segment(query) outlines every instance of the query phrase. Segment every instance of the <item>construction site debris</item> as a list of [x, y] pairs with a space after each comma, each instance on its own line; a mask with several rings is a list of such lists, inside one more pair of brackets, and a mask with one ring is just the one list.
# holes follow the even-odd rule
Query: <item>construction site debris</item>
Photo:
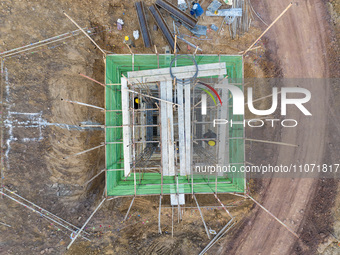
[[[170, 31], [170, 30], [163, 17], [160, 13], [158, 9], [154, 3], [153, 5], [149, 7], [149, 9], [154, 19], [161, 31], [164, 37], [173, 51], [174, 51], [174, 47], [175, 43], [174, 37]], [[176, 44], [177, 50], [178, 52], [180, 49], [178, 45], [178, 44]]]
[[133, 30], [133, 36], [135, 40], [139, 39], [139, 30], [135, 30], [134, 32]]
[[242, 8], [232, 8], [230, 9], [221, 9], [216, 12], [212, 12], [207, 10], [206, 12], [206, 16], [225, 16], [241, 17], [242, 15]]
[[216, 25], [212, 24], [211, 24], [210, 28], [215, 31], [218, 31], [218, 27]]
[[188, 7], [185, 1], [186, 0], [178, 0], [178, 8], [182, 11], [186, 11], [186, 10]]
[[[136, 10], [138, 18], [139, 25], [141, 32], [144, 44], [145, 47], [148, 48], [152, 46], [152, 42], [151, 37], [149, 30], [148, 23], [146, 19], [145, 13], [144, 4], [143, 2], [136, 2], [135, 5]], [[134, 38], [137, 40], [139, 38], [139, 34], [137, 38], [136, 38], [134, 34]]]
[[207, 26], [199, 25], [197, 25], [193, 28], [189, 28], [188, 26], [184, 25], [189, 31], [198, 37], [202, 36], [206, 36], [207, 34]]
[[193, 6], [190, 12], [190, 14], [196, 17], [197, 17], [201, 16], [204, 12], [203, 8], [201, 7], [199, 3], [193, 3]]
[[122, 26], [124, 25], [124, 21], [122, 19], [118, 19], [117, 22], [117, 30], [122, 30]]
[[184, 12], [179, 9], [174, 5], [164, 0], [156, 0], [156, 5], [159, 7], [163, 8], [163, 9], [177, 18], [183, 23], [187, 25], [191, 28], [193, 28], [197, 23], [197, 19], [196, 19]]
[[224, 19], [225, 23], [228, 25], [229, 25], [233, 23], [235, 19], [235, 16], [226, 16]]
[[211, 11], [209, 12], [214, 13], [221, 7], [222, 4], [217, 0], [213, 0], [215, 1], [211, 1], [213, 2], [207, 7], [207, 11]]
[[203, 51], [203, 50], [194, 44], [186, 40], [182, 37], [181, 36], [177, 36], [178, 39], [186, 43], [190, 46], [194, 47], [196, 49], [197, 47], [197, 50], [202, 51]]

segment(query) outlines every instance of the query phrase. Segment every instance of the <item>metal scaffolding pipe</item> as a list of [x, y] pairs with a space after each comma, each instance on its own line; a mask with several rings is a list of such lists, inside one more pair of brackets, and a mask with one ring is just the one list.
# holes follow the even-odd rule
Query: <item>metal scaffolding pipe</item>
[[226, 225], [211, 241], [204, 249], [199, 255], [203, 255], [204, 254], [224, 235], [235, 225], [235, 221], [228, 229], [226, 229], [228, 226], [232, 221], [231, 219]]
[[75, 101], [73, 101], [61, 98], [61, 101], [64, 101], [69, 103], [76, 104], [84, 106], [93, 107], [91, 108], [99, 109], [103, 111], [106, 109], [101, 107], [100, 107], [84, 103]]
[[174, 208], [172, 205], [172, 238], [174, 233], [173, 220]]
[[226, 208], [224, 205], [220, 200], [214, 192], [214, 195], [217, 200], [223, 208], [228, 214], [233, 220], [233, 217], [230, 213]]
[[[138, 142], [134, 142], [134, 144], [149, 143], [158, 143], [161, 141], [136, 141]], [[123, 144], [123, 142], [108, 142], [105, 144]], [[133, 144], [128, 144], [131, 145]]]
[[153, 99], [163, 102], [174, 105], [178, 105], [176, 106], [180, 107], [180, 105], [166, 100], [165, 100], [155, 97], [141, 93], [133, 90], [128, 89], [124, 89], [132, 93], [140, 95], [144, 97], [152, 98]]
[[[159, 125], [134, 125], [135, 128], [136, 127], [159, 127]], [[122, 125], [120, 126], [106, 126], [106, 128], [121, 128], [125, 126], [132, 127], [133, 125]]]
[[82, 227], [77, 233], [76, 236], [75, 236], [67, 247], [67, 251], [70, 248], [73, 243], [77, 238], [82, 231], [85, 227], [87, 224], [91, 219], [97, 211], [102, 205], [105, 202], [106, 198], [104, 198], [98, 206], [90, 216]]
[[106, 55], [105, 51], [103, 51], [93, 39], [78, 25], [71, 17], [64, 12], [63, 12], [66, 17], [69, 18], [72, 23], [78, 27], [78, 29], [80, 29], [91, 41], [104, 55], [105, 57]]
[[92, 81], [104, 87], [106, 87], [106, 85], [98, 81], [83, 74], [79, 73], [79, 75]]
[[245, 51], [242, 55], [245, 55], [262, 37], [274, 24], [278, 21], [293, 4], [293, 2], [291, 2], [281, 14], [273, 21], [259, 37], [255, 40], [251, 46], [246, 50]]
[[134, 196], [131, 202], [127, 212], [125, 216], [123, 221], [126, 221], [127, 218], [132, 206], [134, 201], [136, 197], [137, 196]]
[[[145, 109], [134, 109], [135, 112], [139, 112], [150, 111], [155, 111], [160, 109], [158, 108], [149, 108]], [[122, 112], [122, 110], [105, 110], [108, 112]], [[132, 109], [130, 109], [127, 111], [132, 111]]]
[[11, 226], [6, 224], [2, 222], [0, 222], [0, 224], [8, 227], [12, 227]]
[[158, 222], [158, 226], [159, 234], [162, 234], [161, 225], [161, 208], [162, 196], [160, 196], [159, 205], [159, 209]]
[[293, 231], [285, 224], [281, 221], [269, 211], [263, 206], [258, 202], [250, 196], [248, 195], [247, 195], [249, 198], [259, 206], [266, 212], [271, 216], [283, 226], [292, 234], [297, 238], [299, 239], [299, 236]]
[[196, 203], [198, 209], [200, 213], [201, 218], [205, 229], [208, 237], [210, 240], [210, 236], [209, 231], [204, 220], [204, 218], [202, 212], [200, 208], [197, 200], [195, 194], [193, 194], [193, 197]]
[[251, 141], [264, 143], [275, 144], [280, 145], [284, 145], [294, 147], [298, 147], [298, 145], [286, 143], [280, 142], [269, 141], [263, 140], [253, 139], [245, 138], [246, 141]]
[[93, 125], [81, 124], [78, 126], [82, 127], [97, 128], [105, 128], [105, 125]]
[[107, 169], [104, 169], [102, 170], [88, 181], [86, 183], [85, 182], [83, 186], [87, 185], [89, 183], [97, 177]]
[[73, 154], [69, 156], [62, 158], [65, 159], [66, 159], [73, 156], [77, 156], [85, 153], [96, 149], [102, 147], [106, 145], [104, 144], [97, 146], [87, 150], [80, 152], [79, 152], [75, 154]]
[[[51, 215], [57, 219], [73, 227], [74, 228], [79, 230], [81, 228], [79, 228], [63, 219], [57, 216], [43, 208], [37, 205], [23, 197], [12, 191], [4, 187], [2, 188], [15, 196], [36, 207], [42, 212], [46, 212], [47, 214]], [[84, 231], [85, 234], [90, 235], [90, 234]]]
[[[25, 204], [12, 197], [5, 193], [0, 191], [1, 194], [10, 199], [14, 201], [23, 206], [25, 206], [25, 208], [27, 208], [39, 214], [43, 217], [47, 219], [64, 228], [70, 231], [74, 231], [68, 227], [64, 225], [52, 218], [44, 214]], [[89, 241], [89, 239], [83, 236], [80, 236], [83, 238]]]

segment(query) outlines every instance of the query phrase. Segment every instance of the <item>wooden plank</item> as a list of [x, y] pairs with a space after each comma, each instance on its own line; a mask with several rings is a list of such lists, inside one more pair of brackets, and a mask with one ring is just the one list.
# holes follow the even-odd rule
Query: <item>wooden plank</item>
[[184, 125], [185, 131], [185, 156], [186, 158], [185, 163], [185, 167], [186, 173], [187, 175], [191, 174], [191, 115], [190, 111], [191, 112], [190, 87], [191, 86], [187, 85], [184, 88], [185, 103], [184, 108], [185, 121]]
[[[175, 161], [174, 154], [174, 139], [173, 120], [173, 105], [169, 104], [167, 104], [167, 114], [168, 120], [167, 122], [168, 126], [168, 134], [169, 134], [168, 139], [168, 143], [169, 163], [169, 168], [168, 175], [170, 176], [174, 176], [175, 174], [175, 169], [174, 165]], [[167, 81], [166, 83], [167, 97], [167, 101], [173, 102], [173, 98], [172, 81]]]
[[186, 174], [185, 161], [186, 159], [185, 154], [185, 141], [184, 124], [183, 126], [184, 120], [184, 116], [183, 97], [183, 84], [179, 82], [178, 84], [177, 82], [177, 92], [178, 104], [182, 107], [178, 107], [178, 125], [179, 143], [179, 147], [180, 167], [180, 175], [184, 177], [187, 173]]
[[[146, 137], [146, 133], [147, 127], [141, 127], [138, 131], [140, 132], [140, 136], [142, 139], [142, 141], [147, 141]], [[145, 125], [147, 124], [146, 121], [146, 116], [147, 112], [146, 114], [140, 114], [141, 124], [141, 125]], [[141, 108], [144, 112], [146, 108], [146, 103], [142, 102], [141, 104]], [[141, 145], [142, 149], [142, 151], [145, 149], [146, 145], [146, 143], [142, 143]]]
[[123, 134], [123, 144], [124, 164], [124, 175], [125, 177], [129, 175], [130, 173], [131, 156], [129, 143], [130, 145], [130, 139], [131, 135], [130, 124], [129, 103], [129, 92], [126, 90], [127, 86], [127, 81], [125, 78], [121, 78], [121, 85], [122, 91], [121, 89], [122, 113]]
[[[144, 82], [148, 82], [163, 81], [172, 80], [170, 73], [170, 68], [162, 68], [160, 69], [156, 69], [146, 70], [140, 71], [128, 72], [128, 78], [130, 82], [135, 83]], [[222, 63], [218, 63], [198, 65], [198, 77], [227, 75], [226, 69], [226, 65], [223, 61]], [[172, 70], [173, 74], [179, 79], [184, 79], [192, 77], [196, 71], [196, 66], [190, 65], [191, 66], [173, 67]]]
[[[161, 141], [162, 147], [161, 151], [162, 157], [162, 163], [163, 175], [168, 177], [169, 173], [169, 164], [168, 143], [168, 123], [167, 118], [168, 120], [167, 111], [167, 103], [163, 102], [160, 102], [161, 123]], [[167, 99], [166, 82], [160, 82], [160, 98], [164, 100], [166, 100]]]

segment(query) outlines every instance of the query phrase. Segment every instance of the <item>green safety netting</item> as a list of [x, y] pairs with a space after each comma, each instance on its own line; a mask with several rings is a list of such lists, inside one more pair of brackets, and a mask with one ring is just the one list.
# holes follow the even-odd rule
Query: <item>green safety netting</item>
[[[193, 192], [198, 193], [219, 193], [238, 192], [243, 193], [245, 190], [245, 175], [240, 170], [241, 165], [244, 164], [244, 139], [229, 139], [229, 163], [236, 168], [235, 172], [228, 174], [228, 178], [220, 177], [204, 176], [200, 174], [193, 175], [193, 181], [191, 177], [183, 176], [179, 176], [177, 181], [173, 176], [163, 176], [163, 186], [160, 173], [136, 173], [136, 177], [132, 172], [129, 177], [125, 178], [123, 169], [124, 163], [122, 144], [106, 144], [106, 182], [107, 196], [145, 195], [162, 194], [189, 193]], [[120, 85], [120, 79], [123, 73], [127, 77], [127, 72], [133, 71], [163, 68], [169, 67], [170, 63], [174, 56], [169, 54], [165, 55], [106, 55], [106, 72], [105, 79], [106, 87], [105, 106], [106, 110], [121, 110], [121, 96]], [[194, 57], [198, 65], [212, 63], [225, 62], [228, 76], [228, 81], [239, 86], [243, 91], [243, 87], [241, 84], [243, 76], [243, 65], [242, 56], [214, 55], [200, 55]], [[106, 111], [106, 126], [122, 126], [122, 121], [121, 112]], [[106, 142], [122, 142], [122, 128], [106, 128]], [[229, 129], [229, 138], [243, 137], [244, 129], [242, 125], [236, 125]], [[192, 60], [183, 58], [175, 64], [181, 66], [192, 65]], [[232, 108], [231, 106], [229, 115], [233, 121], [243, 121], [243, 115], [232, 115]], [[232, 105], [232, 97], [229, 101], [229, 105]], [[136, 190], [134, 183], [136, 179]]]

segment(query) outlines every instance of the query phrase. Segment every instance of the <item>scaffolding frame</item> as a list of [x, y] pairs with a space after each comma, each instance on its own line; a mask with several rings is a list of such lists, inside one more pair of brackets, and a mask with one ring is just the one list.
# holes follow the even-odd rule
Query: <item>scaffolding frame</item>
[[[177, 101], [179, 81], [173, 82], [172, 96], [163, 98], [159, 95], [162, 79], [165, 83], [165, 77], [169, 77], [169, 64], [175, 55], [167, 54], [147, 54], [135, 55], [126, 54], [124, 55], [107, 55], [105, 63], [105, 138], [106, 186], [106, 196], [121, 196], [158, 195], [179, 193], [192, 194], [200, 194], [212, 192], [217, 193], [235, 193], [244, 194], [245, 190], [245, 174], [239, 174], [227, 180], [216, 174], [213, 182], [210, 176], [195, 175], [190, 169], [185, 176], [183, 170], [179, 171], [181, 162], [183, 169], [183, 161], [180, 154], [175, 153], [175, 165], [171, 175], [175, 175], [175, 180], [169, 177], [164, 164], [168, 155], [163, 153], [159, 156], [159, 151], [166, 150], [165, 146], [170, 144], [152, 139], [132, 139], [131, 133], [140, 134], [141, 130], [156, 127], [161, 127], [161, 123], [169, 127], [174, 125], [175, 129], [176, 123], [167, 122], [149, 123], [141, 123], [138, 119], [140, 115], [145, 115], [149, 112], [162, 115], [160, 110], [165, 106], [169, 111], [174, 112], [180, 108], [181, 101]], [[217, 66], [225, 63], [227, 73], [215, 73], [215, 81], [209, 80], [214, 83], [229, 81], [242, 87], [238, 79], [243, 79], [243, 62], [241, 56], [201, 55], [195, 57], [199, 66], [210, 63]], [[236, 135], [241, 138], [234, 141], [227, 139], [227, 146], [231, 148], [235, 144], [242, 149], [237, 152], [241, 159], [230, 163], [238, 167], [244, 164], [244, 129]], [[154, 143], [158, 151], [140, 166], [136, 166], [136, 160], [142, 149], [137, 148], [144, 148], [150, 143]], [[134, 97], [145, 102], [154, 100], [159, 103], [146, 108], [134, 109], [133, 104]], [[181, 64], [176, 60], [175, 67], [181, 70], [190, 69], [190, 74], [194, 71], [192, 63]], [[195, 143], [205, 143], [205, 139], [199, 138], [189, 140], [192, 149]], [[169, 128], [158, 132], [158, 136], [171, 135], [171, 131], [168, 135]], [[190, 127], [200, 123], [193, 123], [195, 114], [193, 107], [190, 112], [192, 116]], [[191, 88], [189, 100], [194, 100], [195, 94]], [[216, 117], [218, 114], [216, 106], [207, 105], [208, 108], [216, 111]], [[118, 101], [122, 94], [129, 102]], [[108, 128], [114, 129], [116, 137], [112, 140], [112, 131]], [[189, 151], [189, 158], [193, 159], [195, 153]], [[134, 116], [128, 120], [122, 121], [129, 114]], [[153, 78], [155, 73], [161, 74], [161, 78]], [[180, 142], [176, 137], [172, 143]], [[185, 164], [185, 169], [191, 166], [192, 164]], [[199, 105], [194, 104], [194, 108], [200, 109]], [[182, 94], [185, 102], [185, 97], [185, 88]], [[142, 58], [144, 59], [144, 63], [140, 64]], [[237, 179], [239, 185], [234, 185]], [[203, 70], [204, 76], [208, 74]], [[117, 154], [111, 159], [113, 153]], [[228, 112], [233, 109], [229, 107]], [[175, 146], [176, 150], [181, 149]], [[135, 157], [131, 156], [135, 152]], [[112, 64], [115, 60], [117, 63]]]

